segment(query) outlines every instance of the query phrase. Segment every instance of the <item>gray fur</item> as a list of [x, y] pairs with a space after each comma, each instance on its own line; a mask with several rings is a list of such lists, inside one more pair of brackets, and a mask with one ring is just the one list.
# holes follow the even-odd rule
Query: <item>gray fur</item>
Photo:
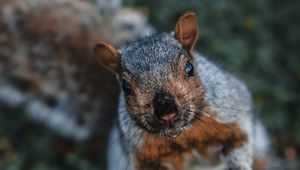
[[253, 117], [252, 113], [253, 109], [253, 105], [251, 100], [251, 96], [244, 83], [239, 80], [233, 76], [219, 68], [214, 64], [202, 56], [197, 53], [196, 58], [198, 64], [196, 69], [199, 71], [200, 77], [205, 87], [205, 101], [209, 103], [213, 107], [211, 107], [217, 114], [218, 121], [226, 123], [235, 121], [239, 123], [241, 129], [245, 131], [248, 137], [248, 141], [245, 145], [240, 148], [233, 150], [225, 159], [229, 167], [234, 169], [238, 167], [243, 167], [243, 169], [247, 170], [251, 169], [253, 158]]
[[[254, 119], [253, 114], [254, 110], [251, 95], [244, 83], [232, 75], [223, 70], [200, 54], [196, 52], [195, 56], [196, 64], [196, 70], [203, 84], [205, 93], [204, 102], [208, 103], [217, 114], [217, 121], [224, 123], [236, 121], [247, 135], [248, 139], [246, 143], [241, 147], [233, 150], [223, 159], [228, 168], [235, 169], [250, 170], [255, 154], [254, 146], [258, 146], [260, 150], [259, 156], [264, 156], [268, 150], [268, 144], [266, 134], [261, 123]], [[180, 44], [171, 34], [164, 33], [159, 35], [154, 36], [126, 45], [120, 50], [121, 54], [122, 69], [126, 70], [132, 74], [140, 82], [140, 86], [146, 90], [157, 87], [163, 87], [164, 72], [169, 71], [164, 69], [166, 64], [173, 63], [182, 51]], [[135, 148], [138, 143], [139, 138], [142, 134], [138, 127], [128, 114], [123, 94], [121, 94], [119, 104], [118, 124], [113, 129], [109, 143], [114, 143], [108, 153], [108, 170], [112, 170], [123, 169], [119, 167], [124, 166], [124, 162], [120, 161], [123, 165], [118, 165], [119, 160], [117, 155], [121, 155], [122, 159], [129, 161], [129, 169], [134, 170], [133, 163], [134, 158], [130, 158], [130, 154], [134, 153]], [[265, 144], [261, 145], [255, 142], [263, 139]], [[121, 136], [121, 140], [114, 142], [116, 136]], [[255, 131], [259, 131], [259, 135], [255, 135]], [[149, 73], [153, 74], [150, 77]], [[123, 146], [125, 143], [126, 147]]]
[[[180, 45], [173, 37], [166, 33], [161, 34], [157, 35], [146, 38], [124, 46], [120, 51], [122, 56], [121, 59], [121, 68], [125, 71], [129, 72], [134, 78], [133, 82], [134, 81], [139, 83], [141, 89], [146, 90], [151, 89], [155, 87], [159, 88], [164, 82], [165, 74], [169, 72], [173, 72], [176, 70], [165, 70], [168, 68], [172, 68], [173, 63], [175, 63], [179, 57], [179, 55], [182, 50]], [[151, 79], [151, 81], [147, 80]]]

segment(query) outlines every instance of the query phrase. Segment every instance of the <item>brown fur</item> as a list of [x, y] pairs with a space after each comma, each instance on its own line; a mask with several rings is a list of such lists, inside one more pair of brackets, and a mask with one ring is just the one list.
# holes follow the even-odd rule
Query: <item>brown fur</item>
[[223, 154], [227, 154], [233, 149], [242, 146], [247, 139], [246, 135], [239, 127], [236, 123], [228, 123], [224, 124], [217, 121], [212, 117], [202, 117], [201, 120], [194, 122], [189, 130], [185, 131], [178, 136], [174, 138], [163, 137], [159, 137], [152, 134], [143, 135], [142, 143], [136, 152], [136, 165], [138, 169], [148, 169], [154, 166], [160, 166], [159, 163], [163, 165], [164, 161], [170, 163], [179, 170], [183, 168], [186, 155], [190, 154], [192, 150], [196, 150], [204, 156], [204, 157], [209, 159], [212, 155], [209, 154], [208, 149], [214, 146], [222, 146], [222, 150]]
[[118, 72], [119, 72], [120, 60], [120, 55], [117, 49], [116, 49], [110, 45], [102, 42], [100, 42], [96, 44], [93, 49], [94, 49], [95, 54], [97, 55], [98, 59], [103, 65], [104, 66], [113, 71]]
[[[174, 63], [166, 63], [165, 67], [166, 79], [161, 85], [159, 81], [154, 82], [164, 90], [172, 95], [178, 107], [183, 108], [188, 108], [194, 112], [200, 109], [203, 96], [203, 89], [201, 86], [201, 82], [198, 76], [195, 76], [191, 78], [187, 78], [184, 72], [185, 66], [188, 60], [193, 63], [192, 51], [198, 38], [199, 30], [195, 13], [189, 12], [180, 17], [176, 25], [175, 32], [175, 37], [186, 51], [189, 54], [182, 54], [179, 60]], [[139, 124], [145, 127], [146, 121], [144, 120], [149, 120], [144, 113], [149, 112], [153, 112], [152, 102], [157, 89], [147, 87], [149, 86], [142, 87], [146, 81], [138, 80], [134, 79], [139, 75], [132, 74], [125, 72], [119, 72], [121, 56], [115, 48], [108, 44], [103, 42], [99, 42], [94, 47], [94, 51], [99, 61], [106, 67], [118, 75], [120, 85], [122, 80], [125, 80], [129, 83], [132, 90], [132, 95], [126, 97], [127, 110], [131, 116]], [[146, 73], [149, 79], [156, 77], [155, 73], [150, 71]], [[174, 70], [173, 66], [178, 66], [178, 67]]]
[[186, 13], [180, 17], [176, 25], [175, 31], [175, 35], [176, 39], [180, 42], [185, 49], [191, 54], [194, 47], [198, 38], [199, 34], [199, 30], [195, 13], [191, 12], [187, 12], [189, 13]]
[[[188, 108], [194, 112], [198, 111], [203, 104], [203, 88], [199, 77], [195, 76], [189, 79], [185, 76], [184, 72], [184, 68], [186, 63], [189, 59], [193, 58], [192, 56], [188, 56], [182, 55], [179, 60], [177, 69], [175, 72], [169, 71], [165, 81], [164, 82], [164, 88], [168, 90], [168, 92], [172, 94], [174, 98], [176, 105], [180, 108]], [[145, 124], [148, 119], [149, 122], [149, 118], [143, 113], [150, 112], [154, 109], [152, 103], [155, 93], [154, 89], [140, 89], [141, 82], [135, 82], [131, 76], [125, 72], [120, 76], [131, 84], [131, 88], [132, 86], [133, 95], [129, 96], [126, 101], [128, 113], [140, 124]], [[167, 67], [166, 67], [166, 69], [172, 69]]]
[[[185, 13], [178, 21], [175, 30], [175, 37], [186, 52], [182, 53], [178, 60], [169, 60], [158, 67], [163, 68], [163, 73], [156, 70], [144, 71], [139, 72], [134, 69], [120, 73], [120, 80], [126, 81], [130, 86], [131, 91], [130, 95], [125, 95], [128, 114], [133, 118], [136, 124], [145, 130], [140, 138], [140, 143], [135, 153], [135, 163], [136, 169], [142, 170], [159, 169], [170, 169], [179, 170], [184, 169], [187, 156], [191, 155], [194, 149], [208, 159], [212, 156], [209, 152], [210, 147], [222, 147], [222, 152], [225, 156], [233, 149], [242, 146], [247, 140], [247, 136], [239, 127], [235, 122], [229, 123], [222, 123], [215, 120], [214, 117], [215, 113], [203, 102], [203, 96], [204, 89], [199, 76], [187, 76], [185, 70], [187, 61], [195, 65], [192, 54], [193, 49], [197, 40], [199, 31], [195, 14], [193, 13]], [[174, 99], [174, 103], [180, 115], [173, 122], [174, 127], [167, 127], [155, 124], [158, 122], [155, 118], [155, 107], [153, 102], [157, 93], [166, 93]], [[103, 46], [106, 50], [101, 50], [98, 55], [104, 64], [109, 68], [112, 60], [116, 62], [114, 64], [119, 65], [118, 60], [113, 60], [107, 57], [100, 57], [112, 50], [107, 46]], [[194, 70], [194, 75], [197, 75], [196, 70]]]

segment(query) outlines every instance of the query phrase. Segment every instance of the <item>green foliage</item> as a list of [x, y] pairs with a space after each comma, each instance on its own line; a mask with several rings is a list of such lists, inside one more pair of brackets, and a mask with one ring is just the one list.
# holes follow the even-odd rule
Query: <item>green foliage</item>
[[103, 162], [105, 155], [102, 148], [97, 149], [99, 144], [103, 147], [102, 141], [97, 140], [97, 138], [78, 143], [71, 140], [59, 137], [57, 134], [46, 127], [38, 123], [31, 119], [28, 119], [26, 115], [22, 112], [23, 108], [7, 109], [9, 108], [0, 107], [0, 113], [1, 117], [0, 122], [0, 170], [72, 170], [95, 170], [100, 168], [98, 167], [103, 167]]

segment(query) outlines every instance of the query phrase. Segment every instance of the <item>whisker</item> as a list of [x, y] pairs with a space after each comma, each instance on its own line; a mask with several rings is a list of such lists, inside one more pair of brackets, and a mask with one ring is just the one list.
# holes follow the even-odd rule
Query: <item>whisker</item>
[[185, 97], [192, 92], [197, 90], [203, 87], [200, 85], [198, 85], [194, 88], [193, 88], [180, 96], [184, 97], [183, 98]]
[[215, 107], [220, 109], [227, 110], [237, 111], [245, 113], [247, 112], [251, 112], [251, 110], [245, 110], [237, 108], [227, 107], [225, 107], [217, 105], [206, 104], [206, 106]]
[[211, 115], [206, 112], [202, 110], [199, 111], [204, 114], [206, 117], [211, 117], [209, 116]]
[[[148, 134], [146, 141], [145, 152], [146, 153], [147, 153], [148, 144], [149, 136], [150, 138], [150, 133], [146, 133]], [[144, 159], [146, 160], [146, 155], [145, 153], [145, 157]]]
[[[136, 150], [141, 139], [145, 131], [142, 130], [142, 133], [138, 139], [138, 140], [135, 146], [135, 150]], [[126, 169], [127, 170], [131, 161], [133, 156], [135, 152], [132, 152], [130, 157], [128, 161], [128, 163]]]
[[[122, 158], [122, 154], [120, 154], [119, 157], [118, 169], [120, 169], [120, 163]], [[135, 136], [139, 129], [140, 128], [137, 128], [134, 133], [133, 133], [131, 137], [127, 137], [130, 138], [131, 138]], [[130, 140], [127, 140], [127, 146], [129, 146], [129, 144]], [[131, 127], [131, 123], [129, 126]], [[126, 135], [121, 135], [124, 136]], [[130, 127], [130, 129], [131, 129], [131, 128]]]
[[206, 75], [205, 77], [201, 78], [201, 74], [200, 77], [202, 81], [204, 85], [208, 79], [212, 77], [211, 76], [215, 74], [220, 71], [217, 67], [213, 67]]

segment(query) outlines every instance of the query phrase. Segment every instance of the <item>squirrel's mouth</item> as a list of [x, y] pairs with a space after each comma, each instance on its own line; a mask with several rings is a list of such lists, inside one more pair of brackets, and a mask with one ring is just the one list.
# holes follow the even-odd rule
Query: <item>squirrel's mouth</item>
[[174, 138], [178, 136], [189, 128], [189, 126], [187, 125], [180, 125], [182, 126], [173, 127], [175, 128], [163, 129], [158, 132], [159, 137], [160, 136], [170, 137]]
[[[189, 112], [180, 112], [172, 121], [162, 121], [158, 119], [154, 116], [155, 115], [150, 113], [146, 114], [142, 114], [142, 116], [133, 117], [133, 118], [138, 126], [142, 128], [146, 131], [156, 136], [173, 137], [173, 138], [179, 135], [185, 131], [188, 130], [191, 125], [196, 119], [194, 115]], [[187, 110], [189, 111], [189, 109], [185, 109]]]
[[173, 138], [179, 135], [184, 131], [188, 129], [189, 126], [187, 125], [190, 123], [186, 122], [182, 121], [184, 120], [179, 120], [179, 121], [163, 125], [156, 122], [148, 122], [143, 126], [145, 130], [146, 130], [151, 133], [158, 136], [171, 137]]
[[184, 132], [184, 129], [178, 129], [172, 128], [174, 129], [168, 129], [162, 132], [162, 136], [170, 137], [174, 138], [178, 136], [183, 130]]

